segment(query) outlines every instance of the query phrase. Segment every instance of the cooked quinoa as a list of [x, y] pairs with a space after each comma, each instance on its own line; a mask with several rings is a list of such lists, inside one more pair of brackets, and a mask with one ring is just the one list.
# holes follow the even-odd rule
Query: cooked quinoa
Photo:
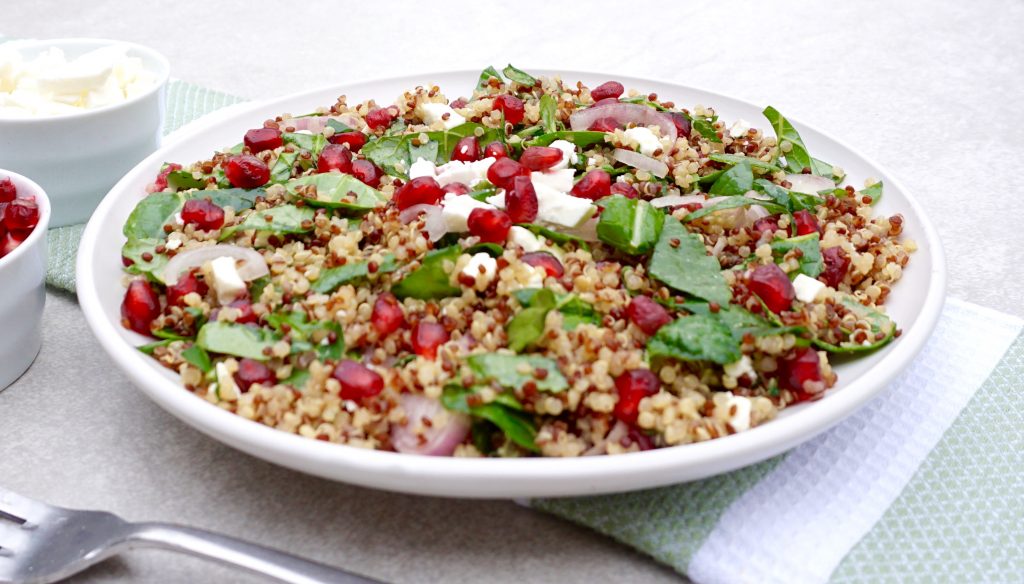
[[468, 96], [449, 101], [438, 87], [416, 87], [390, 104], [337, 102], [306, 116], [283, 114], [246, 133], [243, 143], [191, 164], [166, 164], [126, 224], [124, 326], [158, 340], [139, 348], [179, 374], [185, 389], [225, 410], [287, 432], [353, 446], [420, 454], [499, 457], [615, 454], [714, 439], [765, 424], [790, 404], [817, 399], [838, 380], [830, 362], [834, 354], [874, 351], [900, 335], [882, 307], [916, 246], [901, 236], [904, 218], [873, 213], [883, 185], [844, 186], [842, 169], [811, 157], [794, 126], [771, 107], [764, 111], [772, 136], [742, 120], [721, 121], [710, 106], [681, 106], [610, 82], [591, 88], [554, 77], [535, 78], [510, 66], [502, 72], [488, 68]]

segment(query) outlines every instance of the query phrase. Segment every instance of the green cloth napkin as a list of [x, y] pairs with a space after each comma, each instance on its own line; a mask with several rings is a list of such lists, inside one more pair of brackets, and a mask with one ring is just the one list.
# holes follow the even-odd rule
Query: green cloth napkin
[[[234, 96], [214, 91], [178, 80], [168, 82], [167, 93], [166, 114], [164, 124], [164, 135], [169, 134], [186, 124], [210, 112], [244, 100]], [[75, 260], [84, 224], [51, 229], [48, 234], [48, 257], [47, 284], [71, 292], [75, 292]]]

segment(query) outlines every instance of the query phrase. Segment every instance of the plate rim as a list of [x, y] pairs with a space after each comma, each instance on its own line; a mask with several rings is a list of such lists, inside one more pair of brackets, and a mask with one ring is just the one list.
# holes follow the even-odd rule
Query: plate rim
[[[851, 415], [880, 392], [907, 367], [931, 336], [944, 304], [947, 281], [946, 259], [938, 234], [913, 193], [887, 169], [861, 151], [817, 128], [789, 117], [799, 128], [810, 130], [858, 156], [898, 189], [918, 218], [932, 262], [927, 291], [913, 329], [908, 329], [866, 379], [864, 375], [809, 407], [751, 430], [703, 442], [615, 456], [510, 459], [433, 457], [372, 450], [312, 440], [248, 420], [201, 399], [167, 378], [147, 376], [148, 358], [122, 339], [114, 324], [104, 316], [99, 290], [90, 265], [92, 252], [103, 235], [102, 227], [121, 192], [145, 169], [161, 159], [162, 153], [201, 134], [207, 125], [261, 111], [326, 92], [347, 93], [352, 87], [408, 82], [443, 76], [479, 76], [477, 71], [459, 70], [396, 76], [327, 85], [270, 99], [233, 105], [201, 117], [169, 135], [158, 150], [131, 169], [105, 196], [84, 230], [76, 265], [76, 283], [79, 302], [90, 328], [105, 351], [143, 393], [181, 421], [226, 444], [279, 465], [339, 481], [414, 494], [467, 497], [563, 496], [634, 490], [693, 480], [675, 478], [671, 472], [706, 465], [713, 470], [703, 477], [716, 475], [764, 460], [811, 439]], [[650, 83], [671, 87], [681, 93], [696, 91], [761, 110], [754, 102], [691, 85], [607, 73], [536, 68], [537, 74], [588, 77], [606, 76], [630, 83]], [[594, 481], [614, 475], [631, 473], [660, 474], [660, 479], [644, 480], [642, 486], [604, 488]], [[344, 471], [345, 477], [308, 470], [311, 465], [326, 465]], [[467, 490], [442, 486], [455, 480], [486, 483]], [[297, 456], [302, 464], [282, 459]]]

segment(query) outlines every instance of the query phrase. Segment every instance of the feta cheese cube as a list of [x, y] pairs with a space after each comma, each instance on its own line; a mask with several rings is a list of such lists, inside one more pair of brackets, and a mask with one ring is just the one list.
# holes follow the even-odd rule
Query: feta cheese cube
[[426, 176], [431, 177], [436, 177], [436, 168], [433, 162], [418, 157], [417, 159], [410, 167], [408, 173], [410, 180], [413, 179]]
[[423, 103], [418, 106], [418, 111], [426, 124], [432, 125], [440, 120], [446, 129], [450, 129], [463, 124], [467, 121], [463, 116], [454, 111], [449, 105], [441, 103]]
[[649, 129], [645, 127], [637, 127], [628, 129], [624, 133], [625, 137], [638, 144], [639, 152], [647, 156], [652, 156], [656, 150], [663, 148], [660, 139]]
[[497, 261], [487, 253], [481, 252], [473, 255], [467, 265], [462, 269], [461, 273], [466, 276], [475, 279], [476, 283], [475, 287], [478, 291], [487, 288], [493, 280], [497, 271]]
[[539, 237], [527, 229], [520, 226], [512, 226], [509, 231], [508, 242], [518, 245], [527, 253], [539, 251], [545, 247]]
[[753, 367], [752, 362], [749, 356], [744, 355], [738, 361], [724, 365], [724, 370], [725, 374], [732, 378], [736, 379], [745, 374], [749, 376], [753, 380], [757, 378], [757, 374]]
[[239, 275], [234, 258], [225, 256], [217, 258], [211, 261], [211, 278], [213, 282], [213, 287], [219, 302], [226, 305], [247, 292], [246, 284]]
[[817, 296], [819, 292], [825, 288], [825, 284], [816, 279], [807, 276], [803, 274], [799, 274], [793, 281], [793, 285], [797, 299], [801, 300], [802, 302], [809, 303], [813, 302]]
[[726, 402], [726, 412], [735, 410], [733, 414], [729, 416], [727, 421], [734, 431], [739, 432], [745, 431], [749, 429], [751, 424], [751, 400], [747, 397], [731, 395]]
[[557, 225], [572, 228], [587, 220], [596, 212], [596, 208], [589, 200], [572, 196], [554, 189], [544, 184], [537, 184], [533, 186], [536, 191], [538, 202], [538, 220]]
[[460, 195], [446, 194], [441, 203], [442, 207], [442, 215], [448, 232], [459, 233], [468, 231], [468, 217], [473, 210], [479, 208], [491, 209], [495, 207], [487, 203], [479, 201], [468, 195]]
[[571, 164], [576, 164], [578, 161], [578, 157], [575, 145], [571, 142], [564, 140], [556, 140], [550, 144], [550, 147], [557, 148], [563, 152], [562, 159], [550, 170], [560, 170], [565, 169]]
[[575, 170], [567, 168], [558, 170], [551, 170], [544, 172], [531, 172], [531, 181], [536, 188], [538, 184], [543, 184], [563, 193], [568, 193], [574, 186], [573, 182]]
[[465, 184], [471, 187], [486, 179], [487, 172], [494, 160], [493, 158], [487, 158], [482, 160], [473, 162], [452, 161], [440, 166], [436, 167], [436, 180], [443, 187], [456, 182]]
[[729, 133], [730, 137], [736, 139], [745, 136], [751, 127], [750, 123], [741, 118], [736, 121], [730, 128]]

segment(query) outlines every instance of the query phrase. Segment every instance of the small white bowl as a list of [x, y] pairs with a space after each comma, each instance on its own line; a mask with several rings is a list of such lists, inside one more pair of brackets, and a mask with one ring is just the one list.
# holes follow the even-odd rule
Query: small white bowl
[[127, 46], [129, 56], [141, 58], [145, 69], [154, 74], [156, 81], [148, 91], [123, 102], [69, 114], [26, 118], [0, 118], [0, 159], [5, 168], [35, 178], [48, 192], [54, 206], [52, 221], [54, 227], [85, 222], [102, 198], [121, 176], [158, 148], [161, 141], [169, 63], [165, 57], [153, 50], [137, 44], [101, 39], [63, 39], [54, 40], [12, 41], [12, 45], [29, 60], [50, 47], [60, 48], [70, 60], [92, 50], [115, 44]]
[[12, 383], [28, 369], [41, 348], [41, 322], [45, 298], [45, 278], [47, 263], [47, 239], [46, 234], [51, 215], [51, 203], [41, 186], [22, 175], [0, 169], [0, 180], [9, 176], [17, 189], [19, 196], [33, 195], [39, 208], [39, 221], [33, 232], [11, 253], [0, 259], [0, 328], [3, 332], [0, 336], [0, 392]]

